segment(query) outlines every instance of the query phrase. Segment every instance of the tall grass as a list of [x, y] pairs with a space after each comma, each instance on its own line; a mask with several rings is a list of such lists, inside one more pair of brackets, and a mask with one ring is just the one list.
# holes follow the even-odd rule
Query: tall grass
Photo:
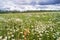
[[9, 14], [0, 14], [0, 40], [60, 40], [60, 12], [38, 12], [36, 13], [28, 13], [16, 14], [18, 13], [12, 14], [13, 13]]

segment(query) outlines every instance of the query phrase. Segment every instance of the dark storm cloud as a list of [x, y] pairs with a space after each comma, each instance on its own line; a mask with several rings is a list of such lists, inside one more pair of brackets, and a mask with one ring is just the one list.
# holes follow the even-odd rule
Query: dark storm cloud
[[40, 2], [37, 3], [40, 5], [49, 5], [56, 4], [60, 4], [60, 0], [44, 0]]

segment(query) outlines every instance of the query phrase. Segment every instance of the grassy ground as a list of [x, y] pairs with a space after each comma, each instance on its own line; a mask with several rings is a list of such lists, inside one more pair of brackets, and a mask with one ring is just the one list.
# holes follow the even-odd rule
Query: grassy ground
[[10, 13], [0, 14], [0, 40], [60, 40], [60, 12], [35, 12], [37, 13], [31, 12], [33, 13]]

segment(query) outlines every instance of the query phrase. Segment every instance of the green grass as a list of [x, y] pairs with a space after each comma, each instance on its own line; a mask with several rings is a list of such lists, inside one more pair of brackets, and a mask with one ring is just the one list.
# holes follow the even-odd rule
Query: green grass
[[31, 13], [10, 13], [0, 14], [0, 40], [4, 40], [2, 39], [9, 40], [60, 40], [60, 12], [33, 12]]

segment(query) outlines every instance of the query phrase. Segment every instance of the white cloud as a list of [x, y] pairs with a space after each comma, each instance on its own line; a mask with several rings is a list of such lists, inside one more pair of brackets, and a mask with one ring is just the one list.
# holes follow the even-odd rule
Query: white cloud
[[[38, 3], [40, 1], [40, 2], [44, 0], [41, 0], [0, 0], [0, 9], [5, 10], [13, 10], [11, 11], [16, 10], [20, 11], [33, 10], [60, 10], [60, 4], [52, 5], [25, 5], [27, 4], [23, 5], [21, 4], [26, 3], [30, 3], [32, 1], [36, 1]], [[46, 2], [45, 0], [44, 2]], [[49, 0], [47, 0], [47, 1], [48, 1]]]

